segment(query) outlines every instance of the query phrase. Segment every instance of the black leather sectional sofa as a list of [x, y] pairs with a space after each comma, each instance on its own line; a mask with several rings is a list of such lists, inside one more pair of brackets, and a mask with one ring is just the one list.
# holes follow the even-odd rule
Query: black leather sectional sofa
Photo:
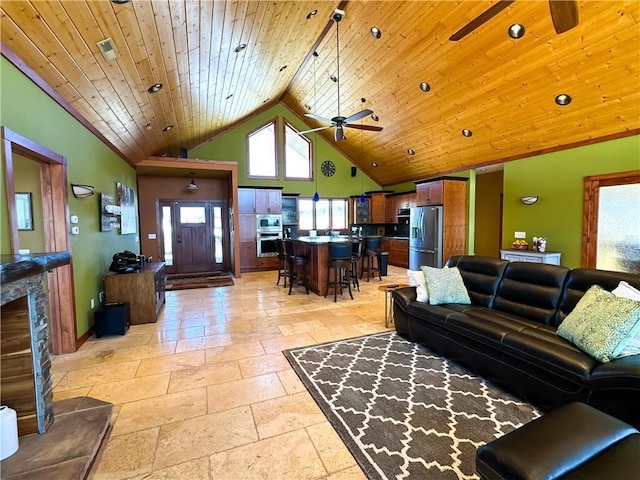
[[394, 319], [397, 332], [407, 339], [421, 343], [518, 395], [545, 411], [575, 401], [589, 404], [635, 426], [640, 426], [640, 355], [623, 357], [604, 364], [596, 360], [556, 334], [556, 328], [571, 311], [586, 291], [595, 283], [611, 292], [623, 280], [640, 290], [640, 275], [581, 268], [571, 269], [561, 266], [507, 261], [489, 257], [471, 256], [456, 256], [448, 260], [447, 265], [458, 267], [470, 296], [472, 305], [432, 305], [416, 301], [415, 287], [394, 290]]

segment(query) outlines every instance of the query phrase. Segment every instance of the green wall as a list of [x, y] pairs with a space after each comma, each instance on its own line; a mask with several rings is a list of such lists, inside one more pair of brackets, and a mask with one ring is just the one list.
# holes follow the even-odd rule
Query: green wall
[[[624, 138], [509, 162], [504, 165], [504, 182], [503, 225], [502, 248], [509, 248], [515, 231], [524, 231], [531, 246], [533, 236], [543, 236], [547, 238], [547, 251], [562, 251], [561, 264], [573, 268], [579, 267], [581, 263], [583, 201], [583, 178], [589, 176], [640, 169], [640, 136], [632, 136]], [[536, 204], [528, 206], [521, 203], [519, 198], [526, 195], [536, 195], [540, 197]]]
[[[283, 104], [278, 104], [250, 119], [233, 129], [205, 144], [188, 152], [189, 158], [195, 158], [213, 160], [234, 161], [238, 163], [238, 181], [240, 186], [283, 186], [283, 193], [298, 193], [303, 196], [313, 196], [316, 190], [315, 181], [291, 181], [283, 179], [283, 162], [279, 161], [280, 173], [280, 180], [247, 179], [246, 166], [246, 136], [248, 132], [276, 118], [278, 118], [279, 158], [284, 159], [283, 131], [285, 119], [298, 130], [305, 130], [310, 127], [303, 122]], [[350, 177], [352, 163], [320, 135], [315, 136], [313, 133], [308, 135], [312, 142], [316, 142], [316, 168], [317, 190], [321, 197], [343, 197], [361, 194], [364, 185], [364, 191], [381, 190], [380, 186], [367, 176], [362, 177], [362, 172], [359, 168], [356, 177]], [[326, 177], [319, 172], [319, 163], [325, 160], [332, 160], [336, 166], [336, 173], [331, 177]]]
[[[2, 78], [0, 85], [0, 124], [67, 158], [68, 166], [68, 182], [93, 185], [97, 195], [82, 199], [74, 198], [69, 188], [69, 215], [79, 215], [79, 235], [72, 236], [71, 247], [75, 293], [76, 319], [78, 338], [87, 332], [93, 323], [93, 313], [90, 307], [90, 299], [94, 298], [97, 307], [99, 291], [103, 290], [103, 276], [107, 271], [114, 253], [126, 249], [139, 252], [139, 235], [120, 235], [116, 232], [100, 232], [98, 213], [99, 191], [116, 195], [116, 181], [136, 189], [136, 171], [57, 104], [4, 58], [0, 58], [0, 70]], [[6, 193], [3, 180], [0, 186], [0, 197], [3, 203], [0, 224], [1, 253], [10, 253], [6, 204]]]

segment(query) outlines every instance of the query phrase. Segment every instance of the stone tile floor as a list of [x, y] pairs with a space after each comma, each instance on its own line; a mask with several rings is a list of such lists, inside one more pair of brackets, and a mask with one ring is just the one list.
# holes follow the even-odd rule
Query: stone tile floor
[[53, 359], [54, 401], [85, 395], [113, 403], [112, 430], [89, 476], [95, 480], [110, 479], [216, 479], [317, 479], [338, 480], [365, 479], [363, 473], [297, 377], [282, 354], [282, 350], [384, 331], [384, 292], [377, 289], [382, 284], [407, 283], [406, 269], [390, 266], [383, 280], [364, 281], [352, 301], [347, 292], [334, 303], [331, 293], [326, 299], [295, 287], [291, 296], [287, 295], [288, 289], [275, 285], [276, 272], [244, 273], [232, 287], [167, 292], [166, 301], [156, 324], [133, 325], [126, 335], [90, 339], [74, 354], [58, 356]]

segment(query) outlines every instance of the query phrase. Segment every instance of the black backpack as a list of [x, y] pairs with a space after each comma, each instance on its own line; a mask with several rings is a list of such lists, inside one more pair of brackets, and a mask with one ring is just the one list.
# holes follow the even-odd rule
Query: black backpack
[[138, 270], [140, 267], [138, 260], [138, 256], [131, 251], [125, 250], [126, 251], [114, 254], [109, 270], [115, 273], [132, 273]]

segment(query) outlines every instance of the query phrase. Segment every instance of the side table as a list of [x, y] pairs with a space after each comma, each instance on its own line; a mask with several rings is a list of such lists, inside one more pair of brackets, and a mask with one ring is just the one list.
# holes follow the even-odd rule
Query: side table
[[392, 284], [382, 285], [378, 287], [378, 290], [384, 291], [385, 295], [385, 328], [389, 328], [393, 322], [393, 298], [390, 294], [395, 290], [401, 288], [409, 287], [411, 285], [403, 283], [398, 284]]

